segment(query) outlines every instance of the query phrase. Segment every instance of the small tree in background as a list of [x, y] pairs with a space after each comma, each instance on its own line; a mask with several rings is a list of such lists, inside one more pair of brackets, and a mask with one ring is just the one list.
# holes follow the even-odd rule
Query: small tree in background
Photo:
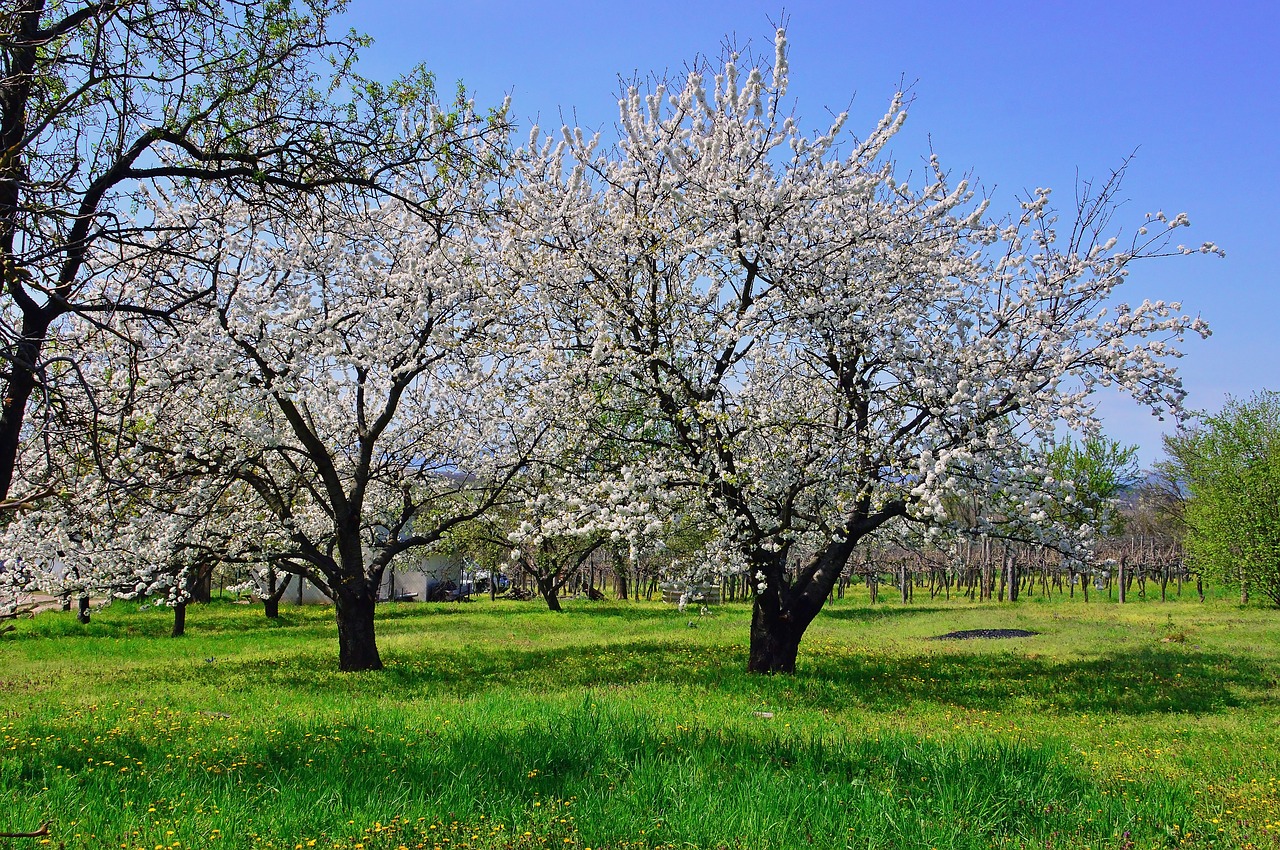
[[1185, 545], [1189, 565], [1230, 586], [1240, 587], [1242, 603], [1247, 601], [1250, 590], [1258, 590], [1280, 607], [1280, 392], [1260, 391], [1246, 400], [1229, 399], [1220, 414], [1202, 417], [1201, 426], [1164, 438], [1172, 478], [1184, 483], [1190, 496], [1182, 508], [1186, 529]]
[[1073, 490], [1065, 499], [1059, 510], [1064, 521], [1071, 524], [1092, 524], [1102, 535], [1115, 536], [1123, 533], [1125, 518], [1119, 508], [1118, 498], [1124, 489], [1134, 484], [1140, 478], [1136, 459], [1138, 446], [1124, 446], [1118, 441], [1102, 437], [1091, 437], [1078, 441], [1068, 437], [1051, 445], [1046, 452], [1047, 464], [1057, 480], [1071, 484]]
[[[1047, 465], [1057, 480], [1068, 487], [1057, 508], [1057, 519], [1068, 527], [1091, 526], [1102, 536], [1113, 537], [1123, 534], [1125, 521], [1119, 498], [1124, 489], [1138, 481], [1137, 446], [1123, 446], [1117, 441], [1102, 437], [1088, 437], [1078, 442], [1068, 436], [1065, 440], [1050, 445], [1046, 452]], [[1121, 554], [1117, 563], [1118, 602], [1125, 603], [1131, 577], [1127, 557]]]

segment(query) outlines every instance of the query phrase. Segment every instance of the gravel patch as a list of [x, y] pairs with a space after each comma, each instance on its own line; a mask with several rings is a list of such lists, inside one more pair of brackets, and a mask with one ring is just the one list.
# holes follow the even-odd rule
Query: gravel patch
[[998, 639], [1015, 638], [1035, 636], [1038, 632], [1021, 629], [973, 629], [952, 632], [930, 638], [930, 640], [957, 640], [980, 639]]

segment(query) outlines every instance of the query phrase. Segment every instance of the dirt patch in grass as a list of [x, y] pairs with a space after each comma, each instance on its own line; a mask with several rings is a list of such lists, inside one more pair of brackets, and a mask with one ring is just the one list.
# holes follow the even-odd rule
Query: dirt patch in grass
[[957, 640], [980, 639], [998, 639], [1015, 638], [1035, 636], [1038, 632], [1021, 629], [973, 629], [969, 630], [954, 631], [943, 635], [931, 637], [930, 640]]

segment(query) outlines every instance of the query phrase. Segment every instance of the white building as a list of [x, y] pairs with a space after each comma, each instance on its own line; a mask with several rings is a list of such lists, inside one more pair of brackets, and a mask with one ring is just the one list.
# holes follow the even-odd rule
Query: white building
[[[448, 581], [456, 584], [460, 582], [463, 568], [462, 559], [459, 555], [444, 553], [431, 553], [415, 563], [398, 559], [384, 572], [378, 595], [380, 600], [426, 601], [429, 587], [437, 583]], [[317, 587], [307, 580], [294, 576], [289, 587], [281, 599], [283, 604], [330, 604], [331, 600]]]

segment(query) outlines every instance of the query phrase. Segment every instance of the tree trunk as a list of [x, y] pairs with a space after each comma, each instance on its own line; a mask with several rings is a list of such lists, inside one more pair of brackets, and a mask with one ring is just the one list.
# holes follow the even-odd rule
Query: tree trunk
[[558, 598], [558, 591], [554, 579], [537, 576], [536, 581], [539, 593], [544, 599], [550, 611], [555, 612], [561, 612], [562, 608]]
[[200, 565], [191, 589], [191, 601], [202, 604], [209, 604], [212, 599], [212, 579], [213, 565]]
[[[615, 557], [614, 565], [615, 585], [615, 596], [620, 600], [625, 602], [628, 598], [628, 588], [627, 573], [625, 564], [620, 564]], [[724, 583], [722, 579], [722, 592], [723, 594]]]
[[1119, 559], [1118, 570], [1118, 602], [1122, 604], [1126, 603], [1127, 599], [1127, 558], [1123, 556]]
[[182, 601], [173, 607], [174, 619], [171, 637], [182, 637], [185, 633], [185, 627], [187, 603]]
[[339, 669], [344, 672], [371, 670], [380, 670], [383, 666], [376, 643], [374, 628], [375, 599], [373, 594], [356, 589], [336, 592], [334, 599], [339, 641]]
[[994, 586], [994, 579], [991, 561], [992, 555], [990, 538], [984, 537], [982, 541], [982, 555], [979, 600], [990, 600]]
[[764, 604], [765, 596], [757, 596], [754, 604], [750, 635], [748, 672], [761, 674], [794, 673], [800, 640], [803, 634], [804, 626], [797, 627], [788, 614], [777, 610], [769, 610], [771, 606]]
[[799, 644], [806, 629], [820, 611], [849, 558], [857, 541], [856, 536], [848, 541], [831, 544], [797, 569], [794, 580], [788, 581], [784, 554], [758, 552], [750, 562], [752, 575], [763, 575], [763, 589], [757, 589], [753, 607], [748, 664], [748, 672], [760, 674], [794, 673]]
[[[277, 584], [277, 576], [273, 567], [268, 573], [268, 580], [267, 593], [263, 598], [265, 616], [270, 619], [279, 619], [279, 604], [294, 577], [292, 574], [286, 575], [283, 583]], [[299, 588], [304, 580], [299, 578]]]
[[[21, 338], [14, 348], [5, 351], [9, 376], [4, 387], [4, 403], [0, 410], [0, 499], [7, 498], [13, 481], [22, 434], [26, 408], [37, 382], [33, 364], [38, 363], [52, 317], [46, 318], [43, 310], [34, 307], [23, 311]], [[21, 280], [6, 280], [6, 288], [22, 287]], [[11, 276], [12, 271], [0, 270]]]
[[82, 624], [89, 624], [91, 619], [90, 610], [90, 598], [86, 595], [80, 595], [78, 602], [78, 621]]

